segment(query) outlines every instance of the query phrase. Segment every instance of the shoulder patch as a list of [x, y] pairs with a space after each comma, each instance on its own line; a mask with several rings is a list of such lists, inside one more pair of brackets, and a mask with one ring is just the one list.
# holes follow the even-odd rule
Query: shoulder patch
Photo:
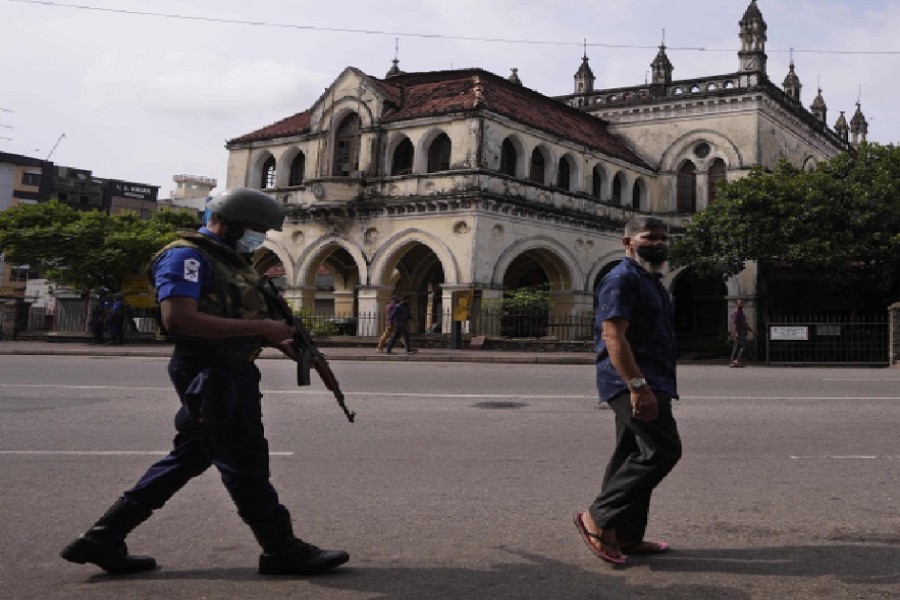
[[183, 276], [184, 280], [196, 283], [199, 282], [199, 275], [200, 261], [194, 258], [189, 258], [184, 261], [184, 267]]

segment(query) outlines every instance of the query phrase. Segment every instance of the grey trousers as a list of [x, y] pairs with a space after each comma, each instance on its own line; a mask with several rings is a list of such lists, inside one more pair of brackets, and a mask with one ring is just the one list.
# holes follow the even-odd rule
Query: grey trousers
[[612, 398], [608, 403], [614, 412], [616, 421], [616, 446], [606, 469], [600, 494], [590, 507], [590, 515], [601, 529], [615, 529], [618, 539], [630, 542], [643, 541], [648, 519], [651, 496], [654, 489], [666, 476], [680, 459], [682, 452], [682, 444], [672, 412], [672, 399], [664, 394], [656, 393], [658, 404], [658, 418], [651, 422], [633, 420], [630, 393], [626, 391]]

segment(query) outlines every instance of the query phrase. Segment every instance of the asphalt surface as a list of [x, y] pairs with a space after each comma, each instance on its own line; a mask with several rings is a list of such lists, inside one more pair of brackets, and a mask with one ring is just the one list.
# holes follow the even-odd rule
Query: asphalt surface
[[57, 556], [61, 548], [89, 525], [154, 460], [164, 455], [172, 434], [173, 394], [165, 372], [167, 348], [81, 348], [57, 345], [49, 351], [70, 353], [0, 355], [0, 597], [16, 600], [190, 600], [194, 599], [439, 600], [650, 599], [654, 600], [891, 599], [900, 597], [900, 464], [896, 442], [900, 424], [900, 371], [885, 369], [767, 368], [730, 369], [724, 365], [688, 364], [678, 367], [682, 400], [674, 406], [685, 445], [685, 457], [655, 493], [648, 537], [673, 543], [668, 556], [630, 559], [625, 568], [613, 568], [596, 559], [584, 546], [571, 520], [596, 494], [613, 437], [611, 412], [598, 409], [591, 366], [585, 364], [465, 363], [377, 355], [372, 349], [352, 349], [359, 361], [329, 356], [358, 421], [348, 424], [319, 380], [299, 390], [288, 360], [260, 360], [273, 480], [300, 536], [323, 546], [349, 550], [352, 561], [331, 575], [314, 578], [261, 577], [255, 570], [258, 547], [235, 511], [214, 469], [194, 480], [128, 538], [129, 549], [157, 558], [159, 570], [125, 577], [108, 576], [93, 567], [66, 563]]

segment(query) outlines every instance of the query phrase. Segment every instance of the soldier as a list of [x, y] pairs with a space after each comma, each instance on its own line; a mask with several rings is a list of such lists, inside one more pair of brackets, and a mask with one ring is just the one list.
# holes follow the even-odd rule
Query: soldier
[[285, 211], [274, 198], [254, 189], [236, 188], [222, 192], [210, 202], [210, 224], [166, 246], [151, 261], [148, 272], [157, 290], [162, 330], [176, 340], [168, 371], [182, 404], [176, 416], [177, 433], [171, 453], [152, 466], [88, 531], [64, 548], [60, 556], [72, 562], [96, 564], [107, 572], [118, 574], [149, 570], [157, 567], [154, 558], [128, 555], [124, 537], [161, 507], [190, 480], [216, 465], [242, 519], [251, 529], [262, 548], [258, 569], [261, 574], [311, 575], [325, 572], [346, 562], [350, 556], [344, 551], [324, 550], [294, 537], [289, 511], [281, 505], [270, 479], [268, 446], [261, 418], [260, 373], [254, 362], [263, 345], [272, 345], [294, 359], [297, 355], [290, 346], [293, 330], [286, 323], [269, 318], [267, 303], [258, 283], [259, 278], [245, 255], [261, 245], [268, 229], [281, 230]]

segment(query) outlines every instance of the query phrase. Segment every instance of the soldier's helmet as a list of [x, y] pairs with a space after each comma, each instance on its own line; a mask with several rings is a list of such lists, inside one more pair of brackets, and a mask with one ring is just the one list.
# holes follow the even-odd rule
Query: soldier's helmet
[[273, 197], [258, 190], [247, 188], [230, 188], [216, 195], [208, 204], [209, 210], [223, 220], [241, 223], [272, 230], [281, 231], [285, 216], [284, 206]]

